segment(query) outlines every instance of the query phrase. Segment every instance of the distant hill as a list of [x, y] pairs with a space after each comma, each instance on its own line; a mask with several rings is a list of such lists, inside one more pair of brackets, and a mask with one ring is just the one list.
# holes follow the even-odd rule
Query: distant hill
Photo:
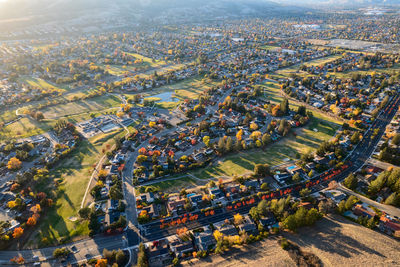
[[111, 0], [17, 0], [5, 0], [5, 2], [0, 2], [0, 19], [6, 19], [30, 16], [37, 16], [41, 17], [45, 16], [64, 15], [68, 16], [85, 13], [85, 12], [91, 15], [97, 12], [106, 10], [125, 14], [129, 12], [144, 12], [148, 15], [155, 16], [160, 15], [171, 10], [183, 10], [197, 12], [207, 9], [213, 13], [219, 13], [222, 15], [243, 14], [247, 13], [252, 14], [261, 14], [266, 12], [270, 12], [281, 7], [278, 3], [266, 0]]
[[273, 0], [273, 1], [285, 4], [297, 5], [310, 6], [308, 5], [321, 6], [338, 6], [344, 7], [348, 6], [361, 7], [365, 7], [373, 5], [377, 6], [381, 6], [400, 5], [400, 0]]

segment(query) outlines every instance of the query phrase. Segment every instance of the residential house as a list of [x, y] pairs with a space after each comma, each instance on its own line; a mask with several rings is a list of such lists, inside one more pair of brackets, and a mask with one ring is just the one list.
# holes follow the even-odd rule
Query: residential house
[[152, 242], [145, 244], [148, 245], [147, 253], [148, 261], [150, 267], [160, 267], [168, 265], [172, 261], [172, 257], [169, 249], [167, 240], [163, 239], [161, 240]]
[[195, 243], [198, 250], [206, 251], [214, 248], [216, 241], [211, 230], [207, 227], [206, 226], [204, 232], [201, 232], [195, 233]]
[[239, 231], [243, 231], [249, 234], [256, 234], [257, 232], [257, 228], [254, 222], [250, 219], [248, 215], [245, 215], [243, 221], [239, 226], [238, 224]]
[[192, 252], [194, 249], [193, 245], [190, 239], [188, 241], [184, 241], [178, 237], [176, 236], [172, 236], [174, 237], [169, 238], [169, 245], [171, 250], [176, 256], [177, 257], [181, 257], [186, 253]]

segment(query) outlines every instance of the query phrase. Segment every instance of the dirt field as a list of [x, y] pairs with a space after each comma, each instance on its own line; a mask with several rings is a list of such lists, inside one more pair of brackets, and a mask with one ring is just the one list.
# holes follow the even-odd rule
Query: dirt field
[[[258, 242], [246, 247], [239, 248], [235, 248], [228, 252], [222, 255], [217, 255], [196, 261], [192, 261], [194, 266], [209, 267], [219, 266], [230, 267], [241, 267], [250, 266], [254, 267], [267, 266], [285, 267], [290, 266], [295, 266], [295, 263], [292, 261], [287, 252], [280, 247], [275, 238], [269, 238], [264, 241]], [[188, 266], [191, 264], [186, 264], [183, 266]]]
[[326, 218], [319, 222], [312, 228], [305, 228], [300, 231], [298, 235], [294, 235], [284, 234], [287, 239], [296, 243], [303, 249], [312, 253], [319, 257], [325, 266], [400, 266], [400, 241], [395, 240], [383, 234], [376, 232], [352, 222], [338, 215]]
[[[313, 228], [304, 228], [300, 230], [298, 234], [294, 234], [284, 233], [284, 236], [289, 240], [299, 245], [304, 251], [313, 253], [320, 258], [324, 266], [400, 266], [400, 242], [380, 233], [361, 226], [350, 221], [338, 215], [326, 218], [317, 223]], [[271, 237], [263, 241], [257, 242], [248, 247], [239, 249], [235, 249], [221, 256], [216, 256], [208, 257], [199, 261], [192, 261], [191, 265], [204, 267], [219, 266], [235, 267], [248, 266], [295, 266], [294, 262], [290, 259], [288, 253], [281, 248], [275, 239]]]

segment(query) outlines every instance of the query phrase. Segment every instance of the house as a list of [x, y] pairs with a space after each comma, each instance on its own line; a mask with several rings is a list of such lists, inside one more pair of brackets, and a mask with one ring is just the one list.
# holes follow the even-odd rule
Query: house
[[238, 225], [239, 231], [243, 231], [249, 234], [256, 234], [257, 232], [257, 228], [254, 222], [250, 219], [248, 215], [245, 215], [243, 221], [239, 226]]
[[227, 224], [223, 221], [215, 224], [214, 225], [215, 229], [222, 233], [224, 235], [228, 236], [232, 235], [236, 235], [238, 234], [236, 229], [233, 225], [229, 224]]
[[183, 209], [184, 206], [186, 202], [185, 199], [180, 199], [177, 197], [170, 197], [168, 201], [167, 207], [170, 212], [176, 212], [181, 209]]
[[336, 190], [331, 190], [329, 191], [324, 191], [324, 193], [326, 197], [331, 199], [337, 204], [339, 204], [341, 201], [346, 199], [347, 197], [347, 195], [340, 191]]
[[267, 214], [269, 215], [265, 217], [260, 219], [259, 222], [264, 228], [269, 228], [273, 225], [277, 223], [277, 221], [272, 213], [271, 214]]
[[159, 267], [166, 266], [172, 261], [172, 257], [169, 249], [167, 240], [163, 239], [163, 240], [156, 241], [148, 243], [145, 244], [148, 245], [147, 255], [149, 264], [149, 266]]
[[140, 200], [144, 202], [149, 203], [149, 204], [154, 202], [154, 194], [151, 192], [147, 192], [142, 194], [137, 197], [137, 200]]
[[191, 252], [194, 250], [193, 244], [192, 244], [191, 240], [185, 241], [176, 236], [173, 236], [169, 238], [169, 245], [171, 250], [176, 256], [177, 257], [182, 257], [183, 255], [183, 254]]
[[358, 216], [367, 216], [365, 217], [371, 218], [375, 216], [377, 214], [372, 209], [365, 205], [357, 204], [353, 209], [353, 213]]
[[188, 194], [187, 197], [190, 201], [191, 202], [193, 207], [197, 207], [198, 205], [202, 200], [203, 196], [199, 194], [191, 193], [193, 194]]
[[214, 195], [216, 199], [219, 198], [224, 197], [224, 195], [222, 191], [217, 187], [213, 187], [208, 189], [210, 195]]
[[380, 230], [381, 231], [389, 235], [393, 236], [400, 237], [400, 222], [398, 221], [391, 220], [391, 218], [389, 218], [383, 215], [380, 219], [379, 226], [378, 226]]
[[275, 174], [274, 177], [275, 180], [282, 184], [283, 183], [287, 182], [291, 177], [291, 175], [287, 173], [277, 173], [279, 174]]
[[195, 233], [195, 243], [198, 250], [206, 251], [214, 248], [216, 241], [211, 230], [207, 226], [206, 228], [204, 231], [204, 232]]

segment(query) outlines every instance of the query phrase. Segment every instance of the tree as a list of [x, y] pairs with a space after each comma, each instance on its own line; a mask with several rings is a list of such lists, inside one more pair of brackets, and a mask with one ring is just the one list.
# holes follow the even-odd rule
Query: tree
[[116, 262], [118, 265], [119, 266], [124, 266], [127, 262], [128, 259], [127, 258], [124, 252], [120, 249], [119, 249], [116, 254], [115, 256]]
[[393, 138], [391, 142], [392, 142], [393, 145], [399, 146], [400, 144], [400, 133], [397, 133]]
[[352, 172], [344, 181], [343, 183], [345, 187], [349, 188], [350, 190], [354, 190], [356, 189], [358, 184], [358, 180], [354, 174]]
[[292, 231], [295, 231], [297, 228], [297, 224], [296, 219], [294, 215], [290, 215], [288, 216], [287, 216], [285, 220], [284, 220], [282, 224], [283, 224], [283, 227]]
[[306, 116], [306, 107], [302, 105], [303, 106], [299, 106], [297, 111], [297, 115], [298, 114], [302, 116]]
[[267, 183], [263, 183], [262, 185], [261, 183], [260, 189], [263, 191], [268, 191], [269, 189], [269, 188]]
[[237, 226], [238, 225], [242, 223], [244, 218], [243, 217], [241, 214], [237, 213], [238, 214], [234, 215], [234, 222]]
[[395, 206], [400, 207], [400, 196], [397, 192], [393, 192], [385, 201], [385, 204]]
[[71, 252], [66, 248], [58, 248], [53, 251], [53, 256], [56, 258], [66, 258]]
[[263, 177], [269, 175], [270, 175], [270, 169], [268, 164], [256, 164], [254, 168], [254, 172], [255, 176], [259, 177]]
[[92, 210], [88, 207], [85, 207], [83, 208], [78, 211], [80, 217], [84, 219], [88, 219], [90, 215], [91, 211]]
[[204, 136], [203, 138], [203, 142], [208, 148], [210, 145], [210, 137], [208, 136]]
[[39, 121], [43, 120], [45, 118], [42, 112], [36, 112], [35, 117], [36, 120]]
[[148, 264], [147, 258], [146, 251], [145, 247], [143, 243], [140, 243], [139, 246], [138, 250], [139, 249], [137, 257], [137, 266], [140, 267], [147, 267], [148, 265]]
[[99, 259], [96, 264], [95, 267], [107, 267], [107, 259]]
[[304, 197], [304, 198], [308, 196], [311, 192], [312, 191], [308, 188], [304, 188], [299, 192], [300, 194], [300, 196]]
[[175, 257], [172, 261], [173, 266], [177, 266], [179, 263], [179, 258]]
[[299, 173], [295, 173], [292, 178], [292, 181], [296, 183], [301, 181], [301, 178]]
[[269, 134], [265, 133], [262, 137], [262, 144], [265, 146], [270, 143], [271, 143], [271, 136]]
[[287, 115], [289, 111], [289, 102], [287, 98], [284, 98], [280, 104], [280, 109], [283, 115]]
[[20, 227], [18, 227], [14, 229], [13, 234], [13, 238], [16, 239], [20, 238], [24, 232], [24, 229]]
[[7, 164], [8, 169], [12, 170], [16, 170], [20, 169], [22, 164], [20, 160], [18, 158], [14, 157], [12, 158], [11, 158]]
[[138, 163], [142, 163], [146, 161], [147, 161], [148, 157], [144, 155], [140, 155], [137, 157], [137, 161]]
[[37, 222], [35, 218], [34, 217], [30, 217], [29, 219], [28, 217], [27, 224], [27, 225], [32, 226], [36, 225]]
[[352, 136], [350, 140], [352, 144], [357, 144], [360, 140], [360, 134], [357, 130]]

